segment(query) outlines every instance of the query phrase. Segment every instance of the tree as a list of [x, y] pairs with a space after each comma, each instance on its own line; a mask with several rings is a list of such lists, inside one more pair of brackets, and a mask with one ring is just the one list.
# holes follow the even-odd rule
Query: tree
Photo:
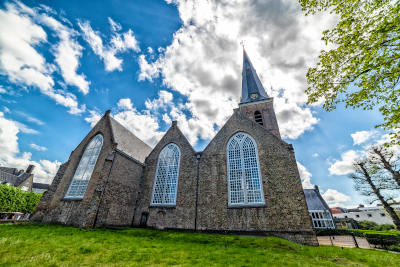
[[[400, 92], [400, 0], [299, 0], [303, 10], [307, 11], [306, 15], [313, 14], [320, 11], [329, 11], [338, 15], [340, 20], [334, 29], [324, 31], [322, 40], [327, 44], [331, 44], [336, 48], [329, 51], [321, 51], [320, 61], [315, 68], [310, 68], [307, 74], [309, 86], [306, 92], [308, 96], [308, 104], [324, 101], [323, 107], [328, 111], [334, 110], [339, 102], [344, 102], [347, 107], [371, 109], [377, 106], [384, 117], [384, 122], [376, 127], [382, 127], [387, 130], [396, 130], [392, 133], [392, 143], [400, 144], [400, 132], [396, 132], [400, 127], [400, 102], [399, 98]], [[355, 92], [350, 86], [355, 85]]]
[[374, 146], [369, 150], [368, 154], [368, 158], [371, 163], [379, 167], [383, 170], [389, 172], [392, 176], [392, 177], [395, 182], [392, 189], [400, 189], [400, 161], [399, 154], [392, 149], [382, 146]]
[[350, 174], [349, 177], [355, 181], [355, 190], [359, 192], [362, 195], [366, 197], [370, 204], [374, 203], [376, 201], [380, 201], [388, 214], [392, 218], [395, 225], [397, 229], [400, 229], [400, 219], [399, 215], [395, 212], [394, 208], [387, 201], [393, 199], [393, 197], [387, 194], [385, 190], [391, 187], [391, 183], [392, 179], [383, 172], [374, 164], [365, 159], [357, 161], [354, 165], [355, 172]]

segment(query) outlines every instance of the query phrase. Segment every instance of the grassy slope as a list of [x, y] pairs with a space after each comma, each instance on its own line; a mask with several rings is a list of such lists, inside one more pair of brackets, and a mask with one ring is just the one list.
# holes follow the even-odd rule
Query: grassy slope
[[21, 223], [23, 224], [6, 224], [0, 225], [0, 266], [138, 266], [161, 265], [178, 265], [187, 266], [191, 265], [208, 266], [234, 265], [239, 266], [258, 266], [262, 265], [277, 266], [335, 266], [343, 264], [361, 266], [400, 266], [400, 255], [379, 251], [356, 249], [343, 249], [336, 247], [310, 247], [298, 245], [285, 240], [273, 237], [264, 238], [180, 233], [141, 229], [115, 230], [96, 229], [86, 230], [64, 226]]

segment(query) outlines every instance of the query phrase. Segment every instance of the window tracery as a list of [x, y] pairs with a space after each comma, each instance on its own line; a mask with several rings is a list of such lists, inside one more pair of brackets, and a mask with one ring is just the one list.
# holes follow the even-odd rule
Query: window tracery
[[227, 146], [228, 182], [228, 189], [229, 205], [231, 206], [240, 205], [250, 205], [265, 204], [263, 193], [259, 161], [256, 143], [250, 135], [243, 133], [237, 133], [232, 137]]
[[87, 146], [76, 171], [72, 181], [65, 197], [67, 199], [82, 199], [85, 193], [98, 157], [103, 143], [103, 139], [102, 135], [98, 134], [95, 138], [93, 138]]
[[178, 146], [172, 143], [164, 147], [160, 154], [158, 158], [158, 162], [156, 171], [156, 175], [154, 184], [152, 200], [151, 205], [176, 205], [176, 201], [177, 187], [179, 175], [180, 154], [180, 150]]

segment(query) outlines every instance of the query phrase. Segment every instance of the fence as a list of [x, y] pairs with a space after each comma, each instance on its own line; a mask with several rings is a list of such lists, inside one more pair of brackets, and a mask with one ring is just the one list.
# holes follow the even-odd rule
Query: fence
[[362, 232], [346, 230], [346, 231], [334, 229], [316, 229], [316, 233], [318, 241], [320, 245], [329, 245], [343, 247], [372, 248], [380, 248], [388, 250], [388, 249], [392, 250], [393, 246], [395, 250], [400, 249], [400, 237], [391, 235], [375, 234], [368, 234], [364, 235]]

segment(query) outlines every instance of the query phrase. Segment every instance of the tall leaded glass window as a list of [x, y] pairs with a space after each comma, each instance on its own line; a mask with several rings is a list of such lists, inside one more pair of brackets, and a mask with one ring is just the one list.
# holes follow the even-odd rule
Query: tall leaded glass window
[[229, 140], [227, 147], [228, 187], [229, 206], [255, 205], [260, 205], [265, 203], [263, 193], [257, 148], [254, 139], [245, 133], [237, 133]]
[[158, 165], [157, 165], [155, 181], [153, 190], [152, 205], [176, 205], [176, 201], [177, 187], [179, 172], [180, 155], [180, 151], [177, 145], [171, 143], [166, 146], [161, 152], [158, 158]]
[[84, 153], [81, 159], [72, 181], [69, 188], [65, 198], [78, 199], [83, 198], [90, 179], [94, 168], [97, 161], [98, 156], [102, 147], [103, 139], [102, 135], [98, 134], [95, 138], [93, 138], [86, 148]]

